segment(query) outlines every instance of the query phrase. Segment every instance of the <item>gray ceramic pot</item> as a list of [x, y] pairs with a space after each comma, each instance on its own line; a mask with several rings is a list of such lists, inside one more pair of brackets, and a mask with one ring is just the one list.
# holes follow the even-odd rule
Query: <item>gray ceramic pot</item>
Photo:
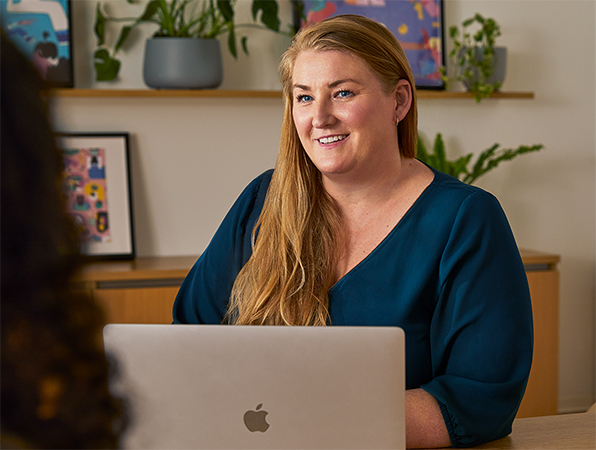
[[223, 77], [223, 70], [220, 46], [218, 39], [177, 38], [171, 37], [150, 38], [146, 42], [143, 73], [144, 81], [149, 87], [161, 89], [199, 89], [216, 88], [221, 84]]
[[[492, 75], [487, 79], [487, 84], [492, 84], [498, 81], [503, 83], [505, 78], [507, 63], [507, 47], [494, 47], [494, 51], [493, 62], [494, 71]], [[482, 53], [481, 49], [477, 49], [476, 54], [477, 58], [483, 59], [484, 55]], [[463, 83], [469, 91], [471, 87], [471, 82], [468, 80], [463, 80]], [[478, 69], [473, 69], [474, 73]], [[476, 79], [472, 80], [475, 81]]]

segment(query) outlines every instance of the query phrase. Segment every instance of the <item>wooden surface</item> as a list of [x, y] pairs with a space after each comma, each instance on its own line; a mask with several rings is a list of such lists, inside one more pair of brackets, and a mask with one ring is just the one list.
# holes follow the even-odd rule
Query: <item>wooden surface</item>
[[179, 289], [178, 287], [154, 287], [150, 288], [118, 289], [99, 289], [94, 292], [94, 297], [103, 305], [109, 323], [116, 323], [121, 322], [134, 323], [157, 324], [172, 323], [172, 308], [174, 300]]
[[[79, 276], [79, 280], [86, 281], [142, 280], [147, 279], [161, 279], [184, 278], [199, 256], [174, 256], [172, 257], [140, 257], [130, 261], [107, 261], [88, 264]], [[521, 254], [525, 266], [543, 266], [553, 269], [560, 260], [558, 255], [530, 250], [522, 249]]]
[[173, 257], [141, 257], [128, 261], [106, 261], [87, 264], [79, 276], [79, 280], [93, 282], [108, 281], [168, 279], [175, 279], [184, 278], [190, 269], [198, 258], [197, 256], [175, 256]]
[[471, 448], [486, 450], [566, 450], [570, 449], [581, 450], [596, 450], [596, 414], [592, 413], [575, 414], [539, 417], [518, 419], [514, 421], [512, 433], [507, 437]]
[[[51, 91], [53, 96], [60, 97], [104, 97], [108, 98], [129, 97], [180, 97], [184, 98], [193, 97], [245, 98], [282, 98], [281, 91], [261, 90], [203, 90], [199, 89], [193, 90], [157, 89], [55, 89]], [[417, 90], [417, 98], [446, 99], [473, 99], [472, 94], [465, 92], [444, 91], [438, 90]], [[496, 92], [490, 96], [494, 99], [534, 99], [534, 92]]]
[[558, 404], [558, 332], [559, 310], [559, 275], [557, 270], [547, 270], [543, 271], [526, 271], [531, 294], [534, 328], [534, 349], [532, 366], [526, 391], [518, 412], [517, 417], [530, 417], [557, 414]]

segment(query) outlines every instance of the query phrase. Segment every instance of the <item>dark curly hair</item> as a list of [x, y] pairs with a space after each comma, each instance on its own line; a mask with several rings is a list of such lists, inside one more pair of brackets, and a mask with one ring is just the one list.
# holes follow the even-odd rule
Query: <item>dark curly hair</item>
[[102, 308], [86, 293], [72, 290], [72, 277], [83, 263], [78, 232], [74, 223], [66, 212], [61, 187], [63, 160], [50, 124], [43, 82], [33, 67], [2, 32], [1, 41], [1, 267], [1, 420], [3, 443], [10, 435], [17, 436], [35, 448], [117, 448], [119, 436], [126, 424], [124, 402], [112, 396], [108, 390], [110, 365], [105, 358], [101, 334], [106, 320]]

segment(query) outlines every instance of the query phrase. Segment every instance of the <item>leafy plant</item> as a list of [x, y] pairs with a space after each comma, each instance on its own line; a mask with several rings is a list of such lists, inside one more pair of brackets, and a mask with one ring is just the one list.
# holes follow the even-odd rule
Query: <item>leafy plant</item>
[[[483, 98], [488, 97], [501, 87], [502, 83], [498, 81], [489, 84], [489, 79], [495, 70], [494, 55], [494, 50], [496, 38], [502, 35], [499, 24], [493, 18], [484, 18], [481, 14], [476, 14], [462, 22], [462, 32], [456, 25], [449, 27], [449, 36], [452, 40], [453, 46], [448, 58], [453, 61], [458, 71], [457, 75], [453, 77], [447, 76], [447, 70], [444, 66], [440, 68], [443, 81], [448, 89], [454, 82], [461, 81], [466, 82], [477, 103]], [[478, 26], [475, 32], [468, 30], [473, 24]]]
[[538, 144], [530, 146], [520, 146], [516, 149], [499, 149], [500, 144], [496, 143], [494, 145], [480, 153], [473, 164], [471, 170], [468, 166], [472, 159], [473, 153], [468, 154], [451, 161], [447, 159], [444, 142], [441, 133], [437, 133], [435, 139], [432, 153], [429, 153], [421, 137], [418, 135], [417, 150], [417, 158], [434, 168], [442, 172], [459, 179], [468, 184], [472, 184], [481, 176], [497, 167], [501, 162], [511, 160], [520, 155], [540, 150], [543, 148], [543, 144]]
[[[222, 34], [228, 33], [228, 49], [235, 59], [238, 53], [237, 48], [236, 28], [243, 27], [255, 27], [269, 30], [282, 34], [292, 36], [293, 32], [284, 33], [280, 31], [280, 21], [278, 17], [278, 5], [276, 0], [252, 0], [252, 17], [255, 22], [260, 13], [260, 24], [244, 24], [236, 25], [234, 21], [236, 0], [149, 0], [142, 14], [136, 18], [132, 17], [122, 18], [107, 16], [101, 3], [97, 3], [95, 25], [94, 29], [97, 37], [97, 47], [94, 57], [97, 81], [111, 81], [117, 77], [121, 63], [116, 57], [133, 29], [144, 22], [158, 25], [158, 29], [152, 37], [189, 37], [209, 39], [213, 39]], [[122, 27], [113, 50], [108, 49], [105, 38], [107, 22], [122, 22], [127, 24]], [[242, 36], [241, 43], [244, 53], [248, 55], [247, 36]], [[133, 4], [138, 0], [127, 0], [129, 4]]]

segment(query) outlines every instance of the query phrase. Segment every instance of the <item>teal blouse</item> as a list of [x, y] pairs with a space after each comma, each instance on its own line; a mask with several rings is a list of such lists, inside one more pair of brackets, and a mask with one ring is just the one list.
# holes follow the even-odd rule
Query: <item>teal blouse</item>
[[[530, 295], [522, 261], [504, 212], [493, 195], [434, 170], [434, 179], [387, 237], [362, 261], [329, 290], [330, 325], [359, 326], [400, 326], [406, 333], [406, 389], [423, 388], [438, 400], [453, 447], [465, 447], [500, 438], [511, 432], [511, 426], [524, 392], [532, 361], [533, 331]], [[233, 283], [238, 273], [251, 255], [251, 232], [261, 211], [272, 171], [267, 171], [249, 184], [228, 213], [206, 250], [197, 261], [182, 285], [173, 308], [174, 323], [222, 324]]]

